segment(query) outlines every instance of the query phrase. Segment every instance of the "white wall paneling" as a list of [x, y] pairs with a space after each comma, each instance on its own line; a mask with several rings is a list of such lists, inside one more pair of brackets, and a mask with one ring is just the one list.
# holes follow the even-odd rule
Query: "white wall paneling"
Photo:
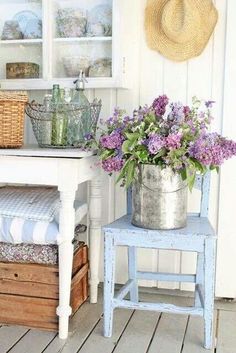
[[[130, 90], [100, 89], [88, 91], [90, 99], [96, 96], [102, 99], [103, 103], [101, 118], [107, 118], [111, 113], [114, 106], [126, 109], [128, 113], [141, 104], [150, 104], [154, 98], [160, 94], [165, 93], [173, 100], [190, 103], [192, 96], [196, 95], [200, 98], [211, 99], [215, 101], [213, 129], [236, 139], [236, 121], [233, 117], [236, 86], [236, 73], [235, 69], [236, 55], [236, 43], [234, 39], [234, 27], [236, 20], [236, 2], [232, 0], [214, 0], [219, 12], [219, 20], [215, 32], [202, 55], [183, 63], [175, 63], [163, 58], [160, 54], [149, 49], [146, 45], [144, 27], [144, 13], [146, 0], [120, 0], [120, 31], [122, 31], [122, 47], [127, 57], [123, 69], [128, 71]], [[212, 182], [210, 202], [210, 219], [216, 230], [219, 224], [218, 268], [217, 283], [217, 295], [222, 296], [236, 297], [236, 278], [232, 275], [236, 267], [235, 250], [236, 245], [234, 208], [229, 204], [229, 200], [236, 199], [236, 178], [235, 174], [236, 166], [235, 161], [229, 161], [222, 169], [220, 180], [218, 175], [212, 173]], [[141, 250], [138, 257], [140, 270], [157, 270], [188, 273], [195, 272], [195, 258], [194, 254], [165, 251], [148, 251]], [[115, 177], [110, 178], [103, 173], [103, 224], [123, 215], [126, 211], [126, 191], [115, 184]], [[126, 280], [127, 267], [126, 262], [127, 258], [125, 249], [119, 249], [117, 256], [117, 282], [121, 283]], [[195, 209], [199, 196], [196, 192], [189, 196], [189, 210]], [[179, 288], [177, 283], [164, 284], [159, 282], [158, 287]], [[31, 127], [27, 126], [27, 139], [32, 141]], [[191, 285], [183, 284], [180, 289], [192, 289]], [[102, 264], [101, 265], [101, 281], [103, 277]], [[156, 287], [155, 281], [149, 284]], [[39, 93], [41, 99], [44, 92]], [[146, 281], [141, 284], [148, 285]], [[220, 196], [220, 207], [218, 202]]]
[[[236, 298], [236, 280], [235, 276], [236, 260], [235, 252], [236, 246], [236, 219], [235, 212], [236, 190], [236, 159], [227, 162], [222, 168], [220, 175], [219, 202], [219, 216], [218, 233], [219, 237], [218, 242], [217, 278], [216, 289], [219, 296]], [[236, 59], [235, 27], [236, 19], [236, 2], [233, 0], [227, 0], [226, 42], [225, 51], [225, 70], [223, 106], [223, 110], [222, 131], [224, 135], [234, 139], [236, 138], [236, 121], [234, 118], [235, 96], [236, 88], [236, 69], [235, 65]]]

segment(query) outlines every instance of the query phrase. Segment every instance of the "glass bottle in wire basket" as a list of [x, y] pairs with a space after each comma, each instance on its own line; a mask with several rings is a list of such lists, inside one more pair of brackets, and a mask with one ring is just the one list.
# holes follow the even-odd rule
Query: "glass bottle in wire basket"
[[97, 123], [101, 109], [101, 100], [96, 99], [90, 104], [83, 92], [81, 80], [82, 78], [84, 86], [84, 76], [82, 76], [77, 84], [82, 89], [76, 89], [72, 95], [71, 102], [67, 96], [69, 91], [66, 89], [66, 96], [64, 99], [64, 90], [60, 90], [59, 86], [54, 87], [54, 90], [51, 102], [44, 101], [44, 104], [40, 104], [34, 101], [28, 104], [26, 108], [26, 113], [30, 118], [35, 136], [40, 147], [67, 148], [74, 148], [83, 146], [86, 136], [90, 134], [94, 135], [96, 131]]
[[68, 136], [68, 109], [66, 108], [65, 99], [65, 91], [64, 89], [60, 89], [59, 85], [54, 85], [53, 87], [52, 104], [54, 112], [53, 113], [52, 119], [52, 123], [51, 144], [54, 146], [66, 146], [68, 143], [67, 134]]

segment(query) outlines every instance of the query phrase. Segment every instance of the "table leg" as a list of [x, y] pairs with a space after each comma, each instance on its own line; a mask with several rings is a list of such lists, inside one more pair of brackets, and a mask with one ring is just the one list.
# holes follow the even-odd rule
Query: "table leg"
[[99, 278], [99, 266], [101, 242], [101, 187], [101, 183], [100, 179], [94, 179], [89, 183], [90, 189], [89, 195], [90, 197], [89, 208], [90, 230], [90, 239], [89, 243], [90, 245], [89, 251], [90, 257], [90, 303], [97, 303], [98, 290]]
[[65, 339], [68, 337], [69, 317], [72, 311], [70, 305], [71, 278], [72, 276], [73, 248], [72, 242], [74, 235], [75, 214], [74, 205], [75, 195], [75, 191], [61, 191], [60, 194], [61, 203], [59, 228], [60, 232], [59, 251], [59, 305], [57, 309], [57, 314], [59, 317], [59, 339]]

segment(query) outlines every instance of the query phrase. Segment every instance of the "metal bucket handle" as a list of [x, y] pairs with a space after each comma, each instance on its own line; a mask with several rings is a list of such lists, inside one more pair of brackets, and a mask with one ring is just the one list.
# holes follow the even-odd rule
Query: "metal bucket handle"
[[154, 191], [152, 192], [159, 191], [163, 194], [174, 193], [185, 189], [187, 186], [185, 186], [173, 191], [160, 191], [160, 190], [159, 188], [157, 189], [152, 189], [147, 186], [142, 182], [141, 183], [142, 187], [143, 186], [150, 191]]
[[148, 190], [152, 192], [154, 192], [158, 191], [162, 194], [169, 194], [177, 192], [183, 190], [188, 186], [186, 185], [184, 186], [172, 191], [161, 191], [160, 188], [154, 189], [149, 188], [148, 186], [144, 184], [142, 180], [141, 173], [138, 176], [138, 181], [140, 184], [141, 185], [147, 189]]

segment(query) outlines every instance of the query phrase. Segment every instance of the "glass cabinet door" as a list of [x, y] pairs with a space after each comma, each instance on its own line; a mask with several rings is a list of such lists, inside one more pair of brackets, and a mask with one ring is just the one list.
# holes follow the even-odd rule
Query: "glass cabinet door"
[[43, 76], [42, 61], [43, 42], [42, 33], [42, 0], [1, 0], [0, 3], [0, 80], [9, 79], [25, 79], [40, 78]]
[[52, 59], [51, 74], [53, 79], [74, 78], [78, 77], [80, 69], [84, 71], [87, 77], [92, 78], [107, 78], [112, 77], [112, 4], [113, 0], [52, 0], [52, 26], [51, 30], [52, 36]]
[[126, 77], [126, 57], [124, 48], [121, 40], [120, 15], [123, 11], [119, 0], [0, 0], [0, 89], [14, 90], [22, 89], [51, 89], [52, 85], [56, 83], [69, 87], [73, 87], [73, 79], [78, 77], [80, 70], [84, 71], [88, 79], [88, 88], [96, 88], [123, 87]]

